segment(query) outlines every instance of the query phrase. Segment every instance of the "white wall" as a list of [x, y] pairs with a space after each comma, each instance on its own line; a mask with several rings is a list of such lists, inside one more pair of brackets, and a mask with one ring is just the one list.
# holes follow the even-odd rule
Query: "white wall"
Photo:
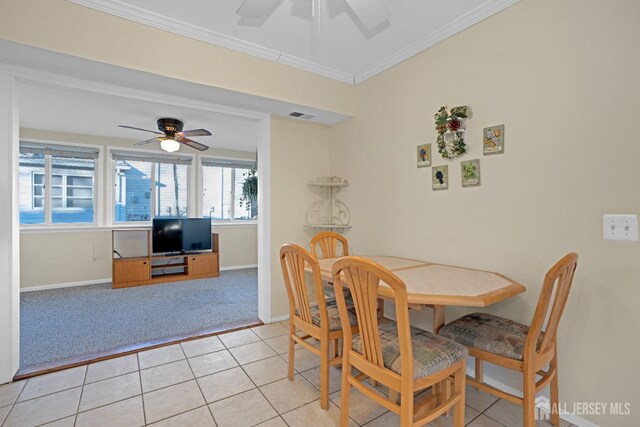
[[[359, 253], [384, 253], [498, 271], [528, 286], [527, 293], [486, 309], [529, 324], [546, 270], [567, 251], [576, 250], [581, 256], [569, 301], [559, 330], [560, 396], [570, 406], [575, 402], [632, 402], [633, 416], [584, 416], [602, 426], [638, 426], [640, 395], [637, 385], [637, 356], [640, 346], [636, 331], [640, 328], [637, 303], [640, 299], [640, 244], [602, 241], [602, 215], [606, 213], [640, 213], [640, 181], [635, 177], [640, 151], [635, 117], [640, 105], [640, 59], [629, 43], [640, 38], [640, 2], [629, 0], [610, 2], [569, 0], [525, 0], [358, 86], [355, 118], [332, 128], [331, 172], [346, 177], [352, 184], [342, 197], [351, 209], [354, 227], [347, 235]], [[474, 113], [466, 132], [469, 152], [462, 160], [480, 158], [482, 186], [461, 189], [460, 160], [446, 161], [437, 154], [433, 116], [441, 105], [452, 106], [470, 104]], [[432, 142], [435, 165], [448, 164], [451, 182], [449, 191], [431, 191], [431, 168], [416, 168], [416, 145]], [[482, 127], [506, 124], [506, 149], [504, 155], [482, 156], [481, 148]], [[475, 309], [447, 309], [448, 320]], [[428, 317], [428, 309], [415, 316]]]

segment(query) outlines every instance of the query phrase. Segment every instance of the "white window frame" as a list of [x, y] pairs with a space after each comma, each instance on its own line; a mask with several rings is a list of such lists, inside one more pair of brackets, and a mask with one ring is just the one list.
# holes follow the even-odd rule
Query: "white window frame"
[[[198, 195], [198, 218], [207, 218], [203, 216], [202, 208], [204, 203], [204, 167], [202, 163], [203, 160], [209, 160], [232, 161], [238, 162], [257, 163], [252, 159], [232, 157], [214, 156], [200, 155], [198, 159], [198, 189], [197, 187]], [[232, 225], [236, 226], [247, 225], [255, 225], [258, 223], [258, 219], [250, 219], [245, 220], [241, 219], [234, 219], [235, 213], [235, 176], [236, 168], [233, 168], [232, 175], [232, 198], [230, 219], [219, 220], [211, 218], [212, 225]], [[260, 210], [258, 210], [258, 218], [260, 217]]]
[[[106, 192], [106, 212], [107, 224], [112, 227], [120, 227], [124, 228], [131, 227], [151, 227], [155, 214], [155, 204], [156, 200], [155, 189], [155, 183], [156, 163], [150, 161], [151, 165], [151, 172], [152, 188], [150, 188], [150, 221], [130, 221], [116, 222], [115, 219], [115, 162], [112, 157], [112, 152], [116, 151], [144, 153], [148, 153], [150, 156], [160, 154], [170, 154], [163, 151], [140, 149], [123, 146], [109, 146], [107, 149], [106, 159], [108, 166], [109, 173], [106, 174], [106, 184], [108, 189]], [[191, 164], [188, 168], [187, 179], [187, 218], [192, 217], [193, 212], [196, 212], [192, 184], [195, 180], [195, 169], [194, 164], [198, 160], [194, 154], [181, 152], [179, 151], [173, 154], [191, 158]]]
[[94, 149], [98, 150], [98, 158], [94, 159], [93, 201], [94, 217], [92, 223], [87, 222], [65, 223], [52, 223], [52, 216], [51, 190], [52, 180], [52, 155], [45, 155], [44, 181], [44, 209], [45, 219], [44, 223], [38, 224], [20, 224], [20, 230], [39, 229], [65, 229], [88, 228], [95, 227], [102, 223], [103, 218], [102, 211], [102, 204], [99, 202], [102, 197], [103, 170], [102, 163], [104, 147], [99, 145], [68, 142], [64, 141], [28, 138], [20, 138], [20, 142], [44, 144]]

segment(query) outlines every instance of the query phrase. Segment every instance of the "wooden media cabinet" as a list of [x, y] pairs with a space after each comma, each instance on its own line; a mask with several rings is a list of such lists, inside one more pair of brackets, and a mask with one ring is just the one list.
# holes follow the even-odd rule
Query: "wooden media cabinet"
[[[112, 249], [113, 253], [112, 268], [112, 288], [122, 288], [170, 282], [215, 277], [219, 277], [219, 236], [216, 232], [212, 234], [212, 251], [195, 253], [168, 255], [152, 255], [151, 230], [113, 230], [112, 232]], [[146, 255], [140, 256], [116, 258], [116, 233], [146, 232]]]

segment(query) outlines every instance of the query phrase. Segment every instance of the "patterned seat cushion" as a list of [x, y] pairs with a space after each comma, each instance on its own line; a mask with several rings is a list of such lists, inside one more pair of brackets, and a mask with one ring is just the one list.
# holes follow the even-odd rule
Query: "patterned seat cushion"
[[[453, 365], [466, 357], [468, 353], [465, 347], [453, 341], [429, 332], [411, 328], [412, 346], [414, 361], [413, 379], [417, 379], [435, 374]], [[400, 347], [396, 322], [387, 322], [379, 326], [379, 335], [381, 342], [383, 362], [385, 367], [401, 375], [401, 366]], [[358, 352], [362, 353], [362, 344], [360, 334], [354, 334], [352, 348]]]
[[[324, 287], [325, 300], [327, 308], [329, 323], [329, 330], [334, 331], [342, 329], [335, 293], [332, 284], [328, 283]], [[353, 326], [357, 326], [357, 320], [353, 311], [354, 304], [351, 296], [348, 290], [345, 289], [345, 299], [348, 311], [350, 324]], [[320, 311], [317, 302], [310, 304], [310, 310], [314, 325], [320, 326], [321, 320]], [[299, 310], [296, 308], [296, 314], [299, 314]]]
[[[445, 337], [456, 341], [468, 347], [472, 347], [516, 360], [523, 360], [524, 347], [529, 327], [514, 321], [486, 313], [472, 313], [452, 322], [440, 329], [439, 334]], [[543, 335], [541, 334], [538, 344], [540, 346]]]

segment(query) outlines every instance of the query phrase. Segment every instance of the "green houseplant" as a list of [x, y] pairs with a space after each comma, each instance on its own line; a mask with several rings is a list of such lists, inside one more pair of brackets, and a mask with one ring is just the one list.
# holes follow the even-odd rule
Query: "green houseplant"
[[250, 213], [250, 218], [255, 218], [257, 215], [257, 206], [258, 184], [255, 164], [249, 171], [243, 174], [245, 178], [242, 187], [242, 195], [240, 199], [240, 206], [246, 205], [247, 209]]

